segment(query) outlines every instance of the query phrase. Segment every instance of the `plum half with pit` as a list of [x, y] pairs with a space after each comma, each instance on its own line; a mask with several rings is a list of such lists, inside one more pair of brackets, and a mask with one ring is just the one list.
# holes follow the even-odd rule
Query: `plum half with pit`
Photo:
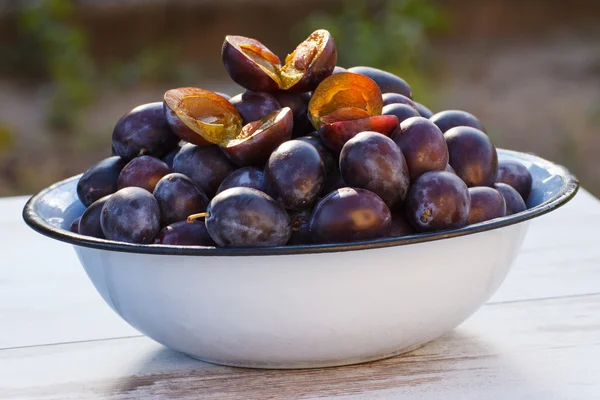
[[470, 197], [468, 189], [464, 182], [457, 175], [444, 171], [430, 171], [420, 176], [411, 186], [405, 202], [405, 209], [407, 220], [418, 232], [428, 232], [461, 228], [467, 224], [470, 207]]
[[410, 182], [409, 171], [404, 157], [399, 147], [389, 138], [379, 133], [373, 132], [361, 132], [345, 144], [340, 155], [340, 170], [344, 180], [349, 186], [366, 189], [378, 195], [391, 210], [402, 205], [408, 191]]
[[373, 116], [380, 115], [383, 107], [383, 102], [380, 89], [373, 80], [365, 76], [347, 72], [331, 75], [321, 82], [312, 95], [308, 108], [310, 120], [317, 131], [324, 124], [347, 120], [366, 118]]
[[300, 140], [290, 140], [280, 145], [271, 155], [265, 167], [265, 192], [282, 204], [286, 209], [297, 210], [311, 207], [315, 202], [325, 183], [325, 167], [322, 159], [316, 148], [312, 145]]
[[206, 146], [212, 144], [218, 144], [226, 142], [237, 135], [242, 126], [242, 118], [234, 105], [225, 98], [211, 91], [189, 87], [168, 90], [164, 96], [163, 112], [171, 128], [180, 139], [199, 146]]
[[[236, 187], [224, 191], [216, 195], [210, 202], [206, 212], [205, 223], [211, 237], [219, 247], [258, 247], [281, 246], [287, 243], [291, 235], [291, 226], [290, 217], [282, 206], [268, 195], [255, 189], [244, 187]], [[198, 214], [199, 218], [204, 214]], [[197, 217], [192, 215], [192, 219]]]
[[315, 243], [336, 243], [375, 239], [388, 236], [391, 228], [391, 212], [382, 199], [372, 192], [365, 189], [346, 187], [333, 191], [319, 201], [315, 207], [310, 222], [310, 231]]
[[160, 101], [137, 106], [119, 119], [114, 128], [112, 136], [112, 145], [115, 153], [128, 161], [140, 155], [148, 155], [160, 158], [168, 153], [178, 145], [179, 139], [172, 131], [164, 114], [163, 105]]
[[238, 166], [263, 166], [275, 148], [291, 138], [293, 127], [293, 115], [291, 109], [287, 107], [280, 110], [275, 111], [269, 114], [260, 120], [245, 125], [237, 136], [223, 145], [221, 147], [224, 153]]
[[227, 35], [222, 48], [222, 60], [225, 67], [232, 80], [247, 89], [264, 92], [269, 92], [281, 89], [297, 92], [305, 92], [313, 90], [324, 79], [333, 73], [337, 60], [337, 53], [334, 41], [331, 35], [328, 31], [321, 29], [312, 33], [308, 38], [298, 45], [294, 51], [287, 56], [283, 65], [278, 57], [258, 40], [242, 36]]

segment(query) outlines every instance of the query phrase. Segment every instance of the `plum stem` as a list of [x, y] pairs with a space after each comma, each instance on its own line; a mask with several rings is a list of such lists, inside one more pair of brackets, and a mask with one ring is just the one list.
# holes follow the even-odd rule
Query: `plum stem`
[[202, 213], [193, 214], [187, 217], [187, 221], [188, 223], [192, 223], [197, 219], [211, 216], [209, 212], [204, 212]]

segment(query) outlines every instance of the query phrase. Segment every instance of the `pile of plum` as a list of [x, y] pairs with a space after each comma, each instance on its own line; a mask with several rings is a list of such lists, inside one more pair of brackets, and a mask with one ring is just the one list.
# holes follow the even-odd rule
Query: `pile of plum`
[[525, 166], [512, 161], [498, 161], [496, 150], [479, 119], [464, 111], [450, 110], [435, 114], [412, 99], [411, 87], [397, 75], [370, 67], [338, 68], [335, 42], [327, 30], [316, 30], [287, 57], [284, 63], [258, 40], [240, 36], [226, 36], [222, 50], [222, 61], [232, 79], [247, 90], [233, 97], [189, 86], [166, 91], [164, 101], [140, 105], [119, 119], [112, 135], [113, 156], [97, 163], [84, 173], [77, 184], [77, 195], [87, 209], [71, 226], [71, 230], [82, 235], [140, 244], [234, 247], [256, 247], [348, 242], [452, 229], [524, 211], [533, 179]]

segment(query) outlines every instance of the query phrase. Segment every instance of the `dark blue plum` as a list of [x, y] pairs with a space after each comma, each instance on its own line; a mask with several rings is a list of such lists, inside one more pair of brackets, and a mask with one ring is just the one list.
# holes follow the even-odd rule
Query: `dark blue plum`
[[271, 113], [282, 108], [279, 102], [269, 93], [259, 92], [250, 90], [237, 95], [230, 99], [229, 100], [237, 109], [243, 120], [244, 125], [261, 119]]
[[218, 146], [214, 145], [208, 146], [198, 146], [188, 143], [182, 147], [174, 160], [173, 167], [174, 171], [185, 175], [189, 177], [209, 198], [215, 195], [220, 184], [235, 168], [234, 164], [225, 155]]
[[135, 186], [148, 190], [149, 192], [153, 192], [154, 189], [159, 180], [164, 176], [172, 172], [171, 168], [163, 161], [157, 158], [149, 156], [141, 156], [133, 159], [124, 167], [119, 176], [118, 183], [118, 189]]
[[84, 212], [80, 218], [78, 228], [78, 234], [104, 239], [105, 237], [101, 225], [101, 213], [104, 205], [111, 195], [108, 195], [91, 204]]
[[101, 224], [102, 230], [106, 238], [110, 240], [141, 244], [151, 244], [161, 228], [160, 219], [160, 210], [157, 201], [151, 193], [144, 189], [137, 187], [128, 187], [118, 191], [110, 196], [102, 208], [101, 215]]
[[243, 187], [236, 187], [224, 191], [216, 195], [211, 201], [207, 209], [208, 215], [205, 219], [206, 226], [210, 235], [219, 247], [264, 247], [285, 245], [291, 237], [291, 223], [290, 218], [284, 208], [268, 195], [255, 189]]
[[114, 193], [117, 189], [118, 179], [122, 169], [127, 163], [127, 161], [118, 156], [114, 156], [105, 159], [92, 166], [80, 178], [77, 185], [77, 194], [81, 202], [87, 207], [97, 200], [107, 195]]
[[474, 128], [486, 133], [486, 131], [482, 123], [473, 115], [467, 112], [458, 110], [446, 110], [437, 113], [430, 117], [430, 120], [438, 126], [443, 133], [453, 128], [461, 126], [466, 126]]
[[397, 117], [400, 124], [407, 119], [420, 116], [419, 112], [416, 109], [405, 104], [397, 103], [393, 103], [383, 107], [382, 111], [382, 115], [393, 115]]
[[183, 221], [179, 221], [165, 227], [161, 230], [154, 240], [154, 244], [172, 245], [181, 246], [208, 246], [212, 247], [217, 246], [208, 233], [204, 221], [197, 221], [191, 222]]
[[391, 209], [401, 206], [407, 194], [410, 182], [409, 170], [401, 150], [394, 141], [384, 135], [374, 132], [361, 132], [345, 144], [340, 154], [340, 169], [343, 179], [349, 186], [367, 189], [378, 195], [387, 205]]
[[518, 213], [526, 210], [527, 208], [525, 203], [521, 196], [512, 186], [502, 183], [494, 183], [494, 188], [499, 191], [504, 198], [506, 205], [506, 216]]
[[264, 192], [264, 172], [254, 167], [245, 167], [236, 170], [229, 174], [222, 182], [217, 192], [218, 193], [231, 188], [238, 187], [247, 187], [256, 189]]
[[113, 147], [116, 153], [123, 158], [129, 160], [140, 155], [148, 155], [160, 158], [176, 148], [180, 140], [180, 138], [174, 134], [170, 128], [164, 113], [163, 102], [156, 102], [138, 106], [120, 118], [113, 131], [112, 140]]
[[408, 84], [401, 78], [391, 73], [376, 68], [364, 66], [357, 66], [348, 69], [348, 72], [356, 73], [367, 76], [377, 83], [382, 93], [399, 93], [411, 99], [413, 98], [412, 90]]
[[191, 179], [184, 175], [179, 173], [171, 173], [163, 177], [157, 184], [153, 192], [153, 194], [159, 204], [162, 225], [168, 225], [180, 221], [186, 220], [188, 216], [205, 211], [209, 201], [205, 193], [194, 184]]
[[406, 198], [405, 207], [406, 217], [410, 224], [419, 232], [427, 232], [461, 228], [467, 224], [470, 207], [470, 197], [468, 189], [464, 182], [457, 176], [449, 172], [443, 171], [433, 171], [424, 173], [413, 183]]
[[339, 243], [375, 239], [388, 236], [391, 228], [391, 212], [382, 199], [372, 192], [365, 189], [355, 188], [341, 188], [330, 193], [318, 202], [313, 211], [310, 224], [310, 231], [315, 243]]
[[320, 193], [325, 183], [325, 167], [320, 154], [313, 145], [299, 140], [291, 140], [280, 145], [271, 155], [265, 169], [265, 189], [268, 194], [282, 204], [286, 209], [297, 210], [311, 207]]
[[471, 201], [471, 205], [468, 220], [469, 225], [505, 216], [506, 214], [506, 203], [503, 196], [498, 190], [488, 187], [473, 187], [469, 189]]
[[531, 191], [532, 183], [532, 176], [528, 169], [521, 163], [517, 161], [507, 160], [502, 160], [498, 162], [498, 170], [496, 178], [496, 182], [508, 184], [514, 188], [521, 196], [523, 200], [527, 200]]

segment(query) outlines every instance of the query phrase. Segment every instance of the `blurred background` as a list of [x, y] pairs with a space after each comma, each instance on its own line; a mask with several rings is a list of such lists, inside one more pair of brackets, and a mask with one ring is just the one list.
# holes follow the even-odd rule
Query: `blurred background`
[[82, 172], [93, 163], [110, 155], [111, 132], [117, 119], [136, 105], [161, 100], [165, 90], [180, 86], [194, 86], [236, 94], [242, 90], [230, 82], [221, 64], [220, 51], [225, 34], [237, 34], [254, 37], [283, 57], [316, 28], [328, 28], [336, 38], [340, 66], [368, 65], [387, 69], [405, 78], [412, 85], [415, 98], [435, 111], [451, 108], [469, 111], [481, 118], [496, 146], [534, 153], [563, 164], [576, 173], [585, 188], [600, 196], [600, 0], [351, 0], [347, 1], [325, 0], [60, 0], [32, 1], [0, 0], [0, 196], [32, 193], [56, 181]]

